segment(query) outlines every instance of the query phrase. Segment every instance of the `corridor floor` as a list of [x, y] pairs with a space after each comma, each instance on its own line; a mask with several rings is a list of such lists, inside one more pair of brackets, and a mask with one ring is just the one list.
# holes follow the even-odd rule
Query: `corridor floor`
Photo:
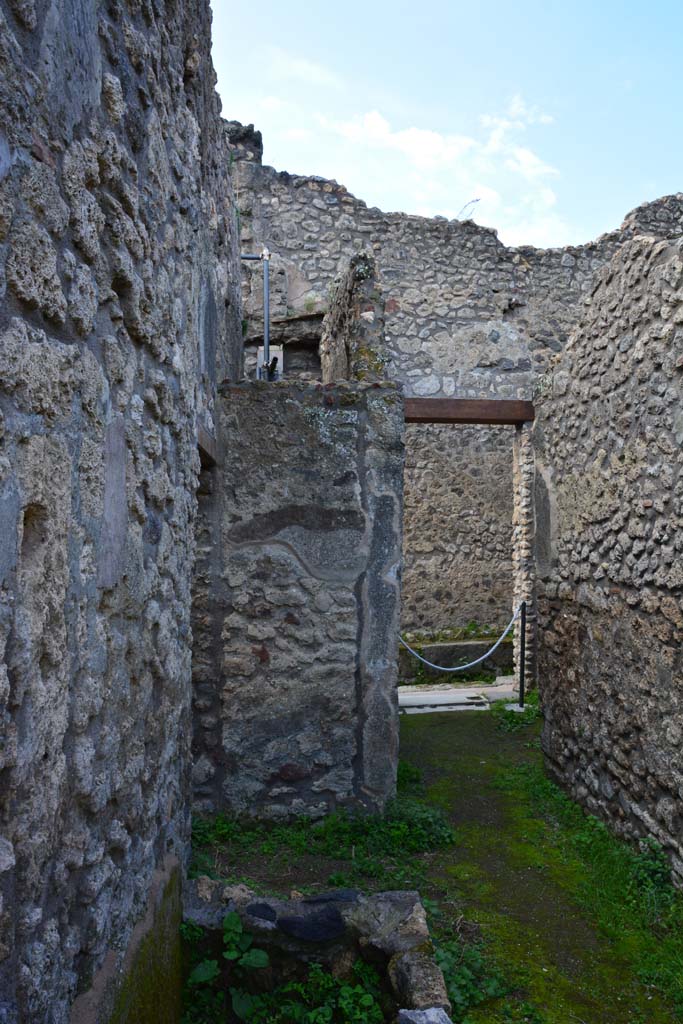
[[573, 821], [568, 828], [563, 820], [563, 795], [547, 783], [542, 771], [538, 721], [519, 730], [493, 714], [431, 714], [401, 718], [401, 759], [420, 768], [426, 799], [444, 809], [457, 833], [455, 845], [437, 854], [428, 868], [428, 884], [423, 894], [435, 902], [435, 926], [459, 924], [476, 940], [507, 987], [506, 994], [484, 999], [453, 1017], [468, 1024], [505, 1024], [509, 1021], [526, 1021], [532, 1024], [662, 1024], [682, 1020], [670, 1002], [642, 977], [643, 968], [651, 967], [660, 941], [655, 920], [652, 934], [628, 927], [629, 909], [611, 904], [613, 878], [601, 879], [600, 871], [610, 873], [610, 857], [622, 855], [619, 846], [598, 828], [587, 827], [571, 806], [565, 811]]

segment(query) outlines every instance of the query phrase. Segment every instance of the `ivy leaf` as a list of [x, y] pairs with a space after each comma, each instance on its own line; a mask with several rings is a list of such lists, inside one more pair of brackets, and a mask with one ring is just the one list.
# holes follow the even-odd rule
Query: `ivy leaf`
[[189, 986], [208, 984], [214, 981], [220, 973], [217, 960], [203, 960], [193, 969], [188, 978], [187, 982]]
[[268, 953], [263, 949], [253, 948], [243, 954], [239, 962], [241, 967], [250, 968], [264, 968], [269, 966], [269, 958]]
[[231, 987], [230, 992], [233, 1012], [237, 1016], [239, 1020], [247, 1020], [254, 1009], [255, 1001], [251, 995], [243, 990]]
[[223, 931], [226, 938], [229, 936], [235, 939], [242, 934], [243, 928], [242, 922], [239, 916], [235, 911], [231, 911], [223, 918]]

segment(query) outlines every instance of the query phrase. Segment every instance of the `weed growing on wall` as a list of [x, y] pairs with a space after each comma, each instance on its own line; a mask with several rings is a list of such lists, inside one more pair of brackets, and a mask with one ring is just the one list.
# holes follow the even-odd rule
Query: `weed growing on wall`
[[494, 625], [482, 624], [472, 620], [465, 626], [435, 631], [412, 631], [404, 635], [409, 642], [413, 641], [423, 644], [428, 643], [488, 640], [495, 640], [500, 636], [505, 624], [500, 626]]
[[244, 930], [239, 914], [232, 912], [224, 917], [222, 959], [229, 962], [227, 973], [218, 959], [202, 955], [203, 941], [206, 936], [205, 930], [191, 923], [181, 924], [181, 932], [189, 953], [190, 969], [184, 987], [182, 1024], [223, 1024], [227, 1019], [255, 1024], [381, 1024], [386, 1019], [382, 1008], [379, 977], [371, 966], [359, 960], [354, 964], [350, 978], [343, 980], [334, 977], [319, 964], [311, 964], [303, 981], [289, 981], [274, 988], [272, 992], [253, 991], [255, 974], [270, 964], [267, 952], [254, 946], [252, 936]]
[[[411, 678], [399, 681], [399, 685], [419, 685], [432, 686], [446, 684], [453, 686], [458, 686], [465, 683], [476, 682], [489, 685], [494, 684], [498, 674], [506, 674], [505, 670], [500, 670], [500, 673], [488, 670], [480, 666], [459, 673], [434, 673], [430, 674], [422, 663], [415, 660], [415, 670]], [[465, 659], [460, 659], [460, 664], [465, 664]]]

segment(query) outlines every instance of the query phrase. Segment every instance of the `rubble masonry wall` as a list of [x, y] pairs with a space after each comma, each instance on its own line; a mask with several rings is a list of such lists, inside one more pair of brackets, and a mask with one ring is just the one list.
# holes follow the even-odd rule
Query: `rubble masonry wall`
[[683, 625], [683, 481], [680, 454], [683, 437], [683, 243], [642, 236], [627, 242], [599, 277], [583, 317], [545, 387], [534, 434], [537, 461], [536, 494], [540, 677], [545, 719], [543, 745], [551, 770], [577, 800], [627, 838], [650, 836], [661, 842], [671, 857], [675, 875], [683, 882], [682, 758], [683, 698], [681, 689]]
[[347, 382], [322, 388], [319, 384], [286, 381], [233, 384], [222, 389], [217, 466], [203, 474], [201, 546], [216, 553], [198, 576], [195, 604], [195, 674], [194, 787], [196, 808], [280, 819], [301, 815], [319, 817], [341, 805], [379, 810], [394, 793], [398, 752], [397, 651], [399, 619], [404, 416], [401, 395], [395, 385]]
[[209, 1], [123, 0], [0, 0], [0, 696], [0, 1019], [6, 1023], [65, 1024], [74, 995], [89, 985], [105, 961], [114, 977], [135, 925], [143, 916], [157, 868], [169, 858], [185, 862], [189, 832], [190, 664], [190, 591], [198, 471], [197, 428], [213, 428], [215, 381], [239, 371], [241, 342], [235, 205], [210, 53]]

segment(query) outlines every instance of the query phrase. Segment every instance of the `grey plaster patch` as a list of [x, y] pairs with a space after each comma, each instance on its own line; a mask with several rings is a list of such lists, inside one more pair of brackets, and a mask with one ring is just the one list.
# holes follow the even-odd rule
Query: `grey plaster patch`
[[0, 181], [7, 176], [11, 168], [13, 161], [13, 155], [6, 137], [1, 131], [0, 133]]
[[98, 585], [106, 589], [114, 586], [121, 577], [124, 567], [128, 517], [126, 487], [126, 468], [127, 452], [125, 434], [125, 424], [122, 417], [116, 417], [107, 424], [105, 439], [105, 466], [104, 511], [99, 553]]
[[0, 874], [7, 872], [15, 866], [16, 860], [12, 844], [8, 840], [3, 837], [0, 837]]
[[17, 523], [19, 507], [18, 497], [16, 491], [5, 488], [0, 495], [0, 535], [3, 539], [0, 548], [0, 583], [6, 582], [9, 574], [15, 568], [17, 556]]
[[[91, 42], [98, 37], [98, 15], [96, 6], [87, 0], [52, 0], [46, 16], [43, 30], [40, 56], [42, 69], [47, 83], [51, 115], [68, 133], [91, 112], [99, 107], [101, 99], [102, 60], [100, 46]], [[68, 67], [68, 75], [63, 74]]]
[[218, 333], [217, 312], [215, 297], [211, 283], [207, 281], [204, 287], [200, 309], [200, 324], [199, 329], [201, 360], [201, 368], [211, 382], [216, 383], [216, 346]]

